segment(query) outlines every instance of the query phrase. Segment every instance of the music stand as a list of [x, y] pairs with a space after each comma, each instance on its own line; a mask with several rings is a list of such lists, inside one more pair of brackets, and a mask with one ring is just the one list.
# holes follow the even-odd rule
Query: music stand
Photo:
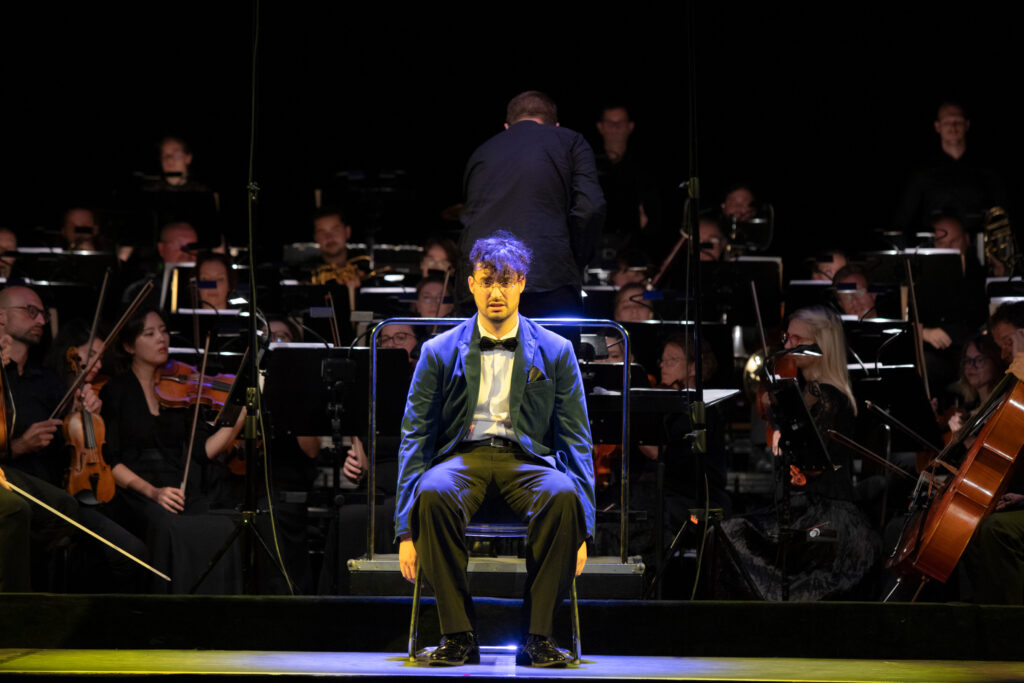
[[852, 353], [851, 366], [863, 369], [871, 368], [882, 362], [889, 365], [912, 364], [916, 363], [912, 323], [901, 320], [879, 319], [875, 318], [856, 321], [843, 320], [843, 327], [847, 342], [847, 347]]
[[785, 311], [790, 313], [801, 308], [812, 306], [834, 307], [836, 303], [834, 290], [831, 281], [825, 280], [791, 280], [787, 286], [784, 299]]
[[302, 318], [303, 324], [314, 331], [320, 338], [330, 340], [332, 336], [329, 323], [325, 318], [317, 314], [315, 309], [327, 309], [326, 294], [331, 293], [334, 304], [334, 314], [338, 325], [342, 343], [350, 342], [353, 337], [348, 289], [345, 285], [334, 282], [318, 285], [293, 281], [282, 281], [280, 289], [280, 297], [275, 308]]
[[700, 266], [703, 295], [702, 305], [704, 309], [702, 321], [725, 321], [730, 325], [757, 326], [758, 319], [750, 294], [750, 282], [756, 282], [765, 326], [769, 327], [781, 323], [782, 291], [782, 267], [779, 259], [765, 257], [743, 257], [743, 260], [723, 262], [702, 262]]
[[[961, 297], [964, 284], [964, 271], [963, 258], [958, 249], [917, 248], [900, 251], [891, 250], [867, 253], [865, 265], [869, 282], [906, 284], [906, 275], [904, 259], [909, 259], [913, 275], [921, 320], [926, 323], [931, 320], [941, 319], [944, 308]], [[892, 317], [897, 317], [901, 313], [897, 312]]]
[[[682, 332], [692, 343], [694, 332], [693, 321], [652, 321], [624, 322], [620, 324], [629, 332], [634, 361], [649, 369], [657, 368], [662, 345], [671, 334]], [[729, 326], [721, 323], [702, 322], [700, 331], [716, 357], [717, 371], [706, 381], [709, 386], [727, 386], [733, 383], [732, 370], [733, 366], [732, 343]]]
[[[587, 395], [594, 393], [595, 387], [608, 392], [621, 392], [623, 380], [623, 364], [619, 362], [592, 362], [580, 361], [579, 363], [584, 386], [584, 390]], [[641, 364], [634, 362], [630, 364], [630, 383], [632, 387], [648, 387], [650, 383], [647, 373]]]
[[[941, 449], [942, 441], [935, 415], [930, 402], [925, 394], [923, 382], [913, 362], [894, 365], [870, 366], [866, 371], [858, 365], [850, 364], [849, 369], [854, 392], [858, 399], [881, 407], [898, 420], [909, 427], [937, 450]], [[894, 431], [892, 451], [921, 451], [921, 444], [898, 429]], [[881, 422], [869, 410], [858, 421], [864, 425], [863, 429], [870, 429]]]
[[[336, 398], [343, 404], [347, 434], [362, 434], [369, 419], [369, 409], [366, 398], [370, 372], [370, 347], [327, 348], [323, 345], [271, 343], [266, 359], [267, 377], [264, 390], [271, 433], [278, 437], [327, 435], [332, 433], [331, 419], [322, 407]], [[399, 434], [411, 377], [409, 358], [405, 349], [377, 349], [378, 365], [377, 394], [385, 397], [377, 410], [377, 429], [384, 434]], [[331, 364], [349, 375], [343, 379], [345, 386], [340, 396], [331, 397], [331, 389], [323, 383], [324, 371]]]
[[[19, 275], [43, 284], [47, 282], [94, 283], [102, 281], [107, 268], [116, 268], [117, 260], [114, 254], [109, 252], [74, 250], [67, 250], [59, 248], [22, 246], [17, 249], [17, 259], [15, 266]], [[91, 291], [94, 299], [96, 291]]]

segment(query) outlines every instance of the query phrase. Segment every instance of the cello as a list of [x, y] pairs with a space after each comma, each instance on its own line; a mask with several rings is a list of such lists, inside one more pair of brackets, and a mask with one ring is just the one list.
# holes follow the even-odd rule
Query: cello
[[[907, 579], [920, 581], [919, 591], [930, 578], [944, 583], [948, 579], [981, 521], [993, 512], [1011, 477], [1024, 446], [1024, 383], [1008, 373], [994, 389], [987, 400], [919, 477], [912, 504], [912, 512], [887, 563], [900, 577], [900, 582]], [[960, 448], [972, 436], [973, 440], [962, 458], [957, 458]], [[939, 473], [949, 476], [945, 482], [940, 480]]]

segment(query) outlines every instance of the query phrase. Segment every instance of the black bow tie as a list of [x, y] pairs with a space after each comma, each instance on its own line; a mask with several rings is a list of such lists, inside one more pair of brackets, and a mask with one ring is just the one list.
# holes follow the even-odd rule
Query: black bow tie
[[485, 336], [480, 338], [479, 346], [482, 351], [489, 351], [497, 348], [501, 348], [507, 351], [514, 352], [517, 347], [517, 339], [514, 337], [502, 340], [497, 340]]

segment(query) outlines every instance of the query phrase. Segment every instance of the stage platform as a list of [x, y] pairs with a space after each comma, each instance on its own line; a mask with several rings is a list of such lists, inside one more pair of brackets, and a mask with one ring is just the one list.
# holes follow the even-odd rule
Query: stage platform
[[[400, 597], [257, 597], [0, 594], [0, 677], [91, 676], [90, 681], [150, 675], [166, 680], [212, 674], [256, 677], [273, 674], [280, 680], [342, 675], [373, 680], [462, 676], [655, 680], [940, 681], [1024, 680], [1024, 638], [1020, 637], [1024, 608], [932, 603], [771, 603], [692, 601], [580, 600], [581, 636], [585, 664], [578, 668], [549, 672], [514, 666], [511, 650], [493, 650], [480, 665], [453, 669], [409, 666], [400, 655], [406, 648], [411, 600]], [[520, 600], [487, 598], [475, 600], [479, 638], [485, 645], [514, 647], [519, 638]], [[433, 646], [440, 637], [432, 599], [424, 599], [420, 643]], [[568, 642], [568, 613], [564, 607], [556, 617], [556, 638], [564, 647]]]
[[91, 681], [147, 677], [158, 677], [164, 681], [216, 676], [250, 679], [272, 677], [276, 681], [321, 680], [328, 677], [373, 681], [396, 680], [403, 681], [463, 678], [526, 678], [532, 680], [577, 680], [794, 681], [810, 683], [844, 681], [968, 682], [1024, 680], [1024, 665], [1018, 662], [925, 660], [885, 661], [838, 659], [589, 656], [580, 666], [562, 669], [535, 669], [516, 666], [513, 652], [483, 653], [480, 664], [457, 667], [430, 667], [408, 663], [401, 655], [381, 653], [317, 652], [123, 650], [0, 650], [0, 678], [86, 678]]

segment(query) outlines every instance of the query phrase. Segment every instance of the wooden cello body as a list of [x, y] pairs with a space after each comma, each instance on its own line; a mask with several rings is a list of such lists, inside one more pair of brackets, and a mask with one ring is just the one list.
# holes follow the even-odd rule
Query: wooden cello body
[[[981, 521], [993, 512], [1011, 477], [1024, 445], [1024, 384], [1008, 374], [998, 385], [984, 408], [964, 428], [961, 435], [936, 458], [938, 464], [955, 473], [948, 482], [934, 486], [933, 495], [909, 521], [887, 565], [904, 578], [935, 579], [943, 583], [949, 578]], [[952, 467], [942, 458], [967, 435], [975, 437], [959, 468]]]

